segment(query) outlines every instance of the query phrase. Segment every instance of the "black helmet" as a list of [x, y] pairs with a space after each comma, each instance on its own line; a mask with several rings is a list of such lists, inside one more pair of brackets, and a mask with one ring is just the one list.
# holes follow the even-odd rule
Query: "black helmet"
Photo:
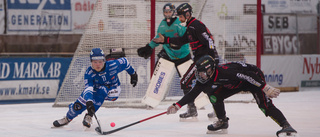
[[[164, 5], [163, 9], [163, 13], [164, 17], [168, 19], [172, 18], [175, 13], [175, 7], [172, 3], [168, 3]], [[167, 10], [172, 11], [172, 15], [167, 17], [168, 16], [165, 16], [164, 12], [167, 11], [169, 11]]]
[[187, 3], [184, 3], [180, 5], [176, 8], [177, 14], [178, 15], [184, 15], [184, 17], [186, 13], [189, 12], [190, 12], [190, 16], [192, 13], [192, 9], [191, 5]]
[[214, 73], [216, 64], [214, 59], [210, 56], [209, 55], [205, 55], [203, 56], [196, 62], [196, 66], [197, 70], [196, 73], [196, 77], [198, 81], [204, 84], [205, 83], [208, 81], [209, 81], [211, 75]]

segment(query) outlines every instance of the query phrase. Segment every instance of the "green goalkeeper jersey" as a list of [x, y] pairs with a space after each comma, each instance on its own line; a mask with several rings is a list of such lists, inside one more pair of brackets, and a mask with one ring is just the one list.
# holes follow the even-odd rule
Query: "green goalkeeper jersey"
[[[177, 17], [169, 27], [165, 19], [161, 21], [157, 31], [157, 34], [155, 37], [156, 38], [160, 37], [159, 36], [158, 34], [161, 33], [161, 34], [166, 36], [167, 37], [179, 37], [183, 36], [186, 31], [186, 27], [181, 26], [180, 23], [181, 23]], [[172, 60], [181, 59], [187, 56], [190, 52], [189, 48], [189, 44], [185, 44], [179, 49], [172, 49], [169, 44], [163, 44], [163, 48], [164, 48], [167, 54]], [[154, 42], [152, 40], [149, 44], [151, 48], [155, 48], [156, 47], [160, 45]]]

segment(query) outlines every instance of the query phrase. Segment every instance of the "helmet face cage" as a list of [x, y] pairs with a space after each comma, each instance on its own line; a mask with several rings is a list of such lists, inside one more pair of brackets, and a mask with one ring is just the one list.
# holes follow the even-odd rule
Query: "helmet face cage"
[[215, 63], [214, 59], [210, 56], [208, 55], [204, 55], [206, 56], [201, 57], [196, 63], [197, 70], [195, 76], [196, 74], [196, 78], [199, 82], [204, 84], [205, 83], [210, 80], [211, 77], [215, 70]]
[[209, 67], [209, 68], [203, 71], [199, 71], [197, 70], [195, 74], [196, 75], [196, 79], [201, 83], [203, 84], [210, 80], [212, 74], [214, 73], [215, 69], [214, 67]]
[[[164, 5], [163, 10], [163, 14], [166, 19], [170, 19], [174, 16], [175, 12], [175, 6], [173, 4], [169, 3], [168, 3]], [[170, 15], [166, 15], [165, 12], [172, 12], [172, 14]]]
[[105, 56], [103, 50], [100, 48], [93, 48], [90, 53], [90, 58], [91, 62], [93, 60], [105, 60]]

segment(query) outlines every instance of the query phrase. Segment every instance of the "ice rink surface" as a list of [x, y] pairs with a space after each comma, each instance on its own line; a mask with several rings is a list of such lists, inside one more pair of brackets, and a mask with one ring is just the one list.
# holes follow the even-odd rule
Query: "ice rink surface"
[[[198, 110], [198, 122], [179, 122], [179, 114], [186, 111], [186, 106], [179, 110], [177, 114], [167, 115], [166, 114], [135, 125], [106, 136], [119, 137], [209, 137], [275, 137], [275, 134], [280, 128], [270, 117], [265, 117], [255, 103], [226, 103], [227, 116], [230, 118], [229, 123], [228, 134], [206, 134], [207, 126], [213, 122], [207, 118], [207, 114], [213, 110], [211, 105], [207, 105], [204, 110]], [[26, 104], [0, 105], [0, 115], [0, 137], [77, 137], [100, 136], [93, 130], [97, 125], [95, 119], [93, 119], [94, 123], [90, 129], [84, 128], [82, 124], [84, 113], [77, 117], [66, 126], [61, 128], [51, 128], [54, 120], [62, 118], [66, 113], [69, 108], [52, 108], [53, 103], [38, 103], [34, 104]], [[320, 90], [318, 91], [310, 91], [288, 92], [281, 93], [279, 97], [273, 100], [274, 104], [282, 111], [290, 123], [298, 132], [299, 137], [320, 137]], [[163, 104], [152, 110], [140, 109], [114, 108], [101, 108], [96, 114], [100, 122], [103, 131], [108, 131], [146, 118], [166, 111], [166, 108], [171, 104]], [[110, 125], [111, 122], [115, 122], [116, 126], [112, 128]]]

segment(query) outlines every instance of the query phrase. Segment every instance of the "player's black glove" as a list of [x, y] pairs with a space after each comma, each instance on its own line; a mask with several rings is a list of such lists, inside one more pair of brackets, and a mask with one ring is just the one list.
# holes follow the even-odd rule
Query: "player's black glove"
[[135, 87], [138, 81], [138, 76], [136, 72], [133, 74], [129, 76], [131, 76], [131, 80], [130, 83], [131, 83], [133, 87]]
[[95, 109], [94, 105], [92, 101], [87, 101], [86, 104], [87, 110], [89, 115], [91, 116], [95, 113]]
[[152, 50], [152, 49], [149, 45], [148, 43], [145, 47], [142, 47], [137, 50], [138, 56], [143, 57], [146, 59], [150, 57], [151, 56], [153, 51]]

